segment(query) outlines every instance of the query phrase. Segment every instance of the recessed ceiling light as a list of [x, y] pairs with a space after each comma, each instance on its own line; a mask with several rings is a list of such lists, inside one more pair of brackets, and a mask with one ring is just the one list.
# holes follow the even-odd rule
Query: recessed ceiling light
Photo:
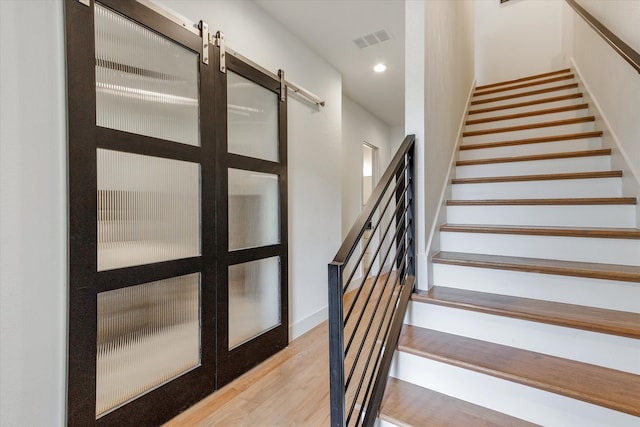
[[373, 68], [374, 71], [378, 73], [384, 72], [385, 71], [387, 67], [382, 63], [377, 63]]

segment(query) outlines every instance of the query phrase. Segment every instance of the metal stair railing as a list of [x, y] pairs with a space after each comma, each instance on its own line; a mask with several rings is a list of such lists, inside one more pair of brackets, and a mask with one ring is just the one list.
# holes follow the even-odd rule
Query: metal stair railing
[[332, 427], [359, 426], [372, 426], [377, 418], [393, 355], [396, 347], [408, 301], [414, 286], [415, 276], [414, 213], [414, 157], [415, 135], [407, 135], [328, 268], [329, 297], [330, 394]]

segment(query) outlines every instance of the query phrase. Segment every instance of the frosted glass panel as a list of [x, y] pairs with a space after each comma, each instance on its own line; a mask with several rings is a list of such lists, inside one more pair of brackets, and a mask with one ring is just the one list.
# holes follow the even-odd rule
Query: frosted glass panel
[[277, 175], [234, 169], [229, 169], [228, 175], [229, 197], [228, 205], [229, 211], [229, 249], [232, 250], [269, 245], [279, 243], [280, 228], [279, 223], [279, 202], [278, 179]]
[[96, 92], [97, 125], [104, 127], [191, 145], [200, 145], [199, 126], [198, 74], [199, 58], [197, 54], [108, 9], [96, 4], [95, 12]]
[[229, 348], [232, 348], [280, 324], [280, 283], [279, 256], [260, 260], [229, 266]]
[[231, 153], [278, 162], [278, 95], [232, 72], [227, 72], [228, 131], [228, 151]]
[[98, 271], [184, 258], [200, 255], [200, 165], [189, 162], [97, 149], [98, 227]]
[[200, 291], [200, 273], [186, 275], [97, 294], [97, 366], [96, 389], [96, 417], [100, 416], [121, 405], [167, 382], [200, 364]]

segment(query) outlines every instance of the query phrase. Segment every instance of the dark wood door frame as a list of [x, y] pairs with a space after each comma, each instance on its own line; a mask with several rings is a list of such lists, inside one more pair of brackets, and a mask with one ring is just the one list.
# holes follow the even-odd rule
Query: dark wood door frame
[[[159, 425], [212, 392], [216, 385], [215, 323], [216, 273], [216, 242], [214, 233], [201, 233], [201, 256], [97, 272], [97, 211], [96, 152], [99, 148], [199, 163], [201, 170], [201, 230], [215, 229], [215, 131], [212, 121], [201, 120], [201, 147], [196, 147], [99, 127], [96, 123], [96, 101], [94, 3], [89, 8], [76, 0], [67, 0], [65, 6], [65, 21], [67, 49], [68, 126], [69, 138], [69, 282], [67, 424], [74, 426], [107, 425]], [[200, 296], [201, 300], [201, 362], [199, 366], [164, 385], [148, 392], [119, 408], [96, 419], [97, 294], [102, 292], [187, 274], [201, 272]], [[189, 50], [200, 53], [202, 46], [201, 38], [134, 1], [101, 0], [101, 4], [176, 42]], [[214, 57], [208, 66], [199, 61], [200, 93], [200, 117], [215, 117], [213, 85], [217, 65]]]
[[[218, 328], [218, 365], [218, 386], [224, 385], [288, 345], [288, 244], [287, 159], [287, 97], [278, 102], [278, 134], [279, 144], [278, 151], [279, 161], [275, 162], [228, 153], [227, 136], [227, 83], [226, 74], [222, 73], [216, 81], [216, 111], [220, 112], [216, 117], [216, 128], [218, 132], [217, 172], [219, 217], [218, 223], [219, 283], [228, 283], [228, 266], [275, 256], [280, 257], [280, 320], [280, 325], [229, 351], [228, 340], [224, 319], [228, 319], [228, 286], [219, 287], [218, 310], [219, 319]], [[278, 175], [280, 203], [280, 244], [240, 250], [230, 251], [228, 244], [228, 179], [227, 172], [229, 168], [248, 170]], [[263, 73], [235, 57], [227, 55], [227, 70], [235, 73], [279, 95], [281, 88], [281, 82]], [[219, 50], [216, 46], [215, 56], [219, 56]]]

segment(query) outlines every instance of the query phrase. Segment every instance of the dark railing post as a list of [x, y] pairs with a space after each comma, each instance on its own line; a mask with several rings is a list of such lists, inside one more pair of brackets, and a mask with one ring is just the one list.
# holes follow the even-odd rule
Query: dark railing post
[[330, 411], [331, 427], [345, 427], [345, 421], [344, 356], [344, 333], [343, 310], [343, 286], [342, 279], [343, 265], [335, 263], [330, 263], [328, 270], [328, 282], [329, 286], [328, 305], [329, 329], [329, 347], [330, 353], [329, 357], [330, 371]]
[[407, 240], [409, 247], [407, 254], [408, 259], [407, 266], [408, 269], [407, 274], [410, 276], [415, 276], [415, 267], [416, 263], [415, 256], [416, 253], [415, 248], [414, 230], [415, 226], [415, 198], [414, 187], [415, 183], [414, 176], [414, 152], [415, 146], [412, 146], [407, 154], [407, 170], [406, 174], [408, 182], [408, 190], [406, 196], [407, 203], [411, 206], [407, 209], [406, 220], [408, 229], [407, 232]]
[[[397, 270], [403, 268], [403, 260], [401, 255], [404, 251], [405, 245], [405, 237], [400, 233], [395, 240], [397, 254], [398, 254], [395, 261]], [[398, 209], [395, 220], [397, 229], [402, 229], [406, 226], [404, 210], [405, 209]], [[405, 169], [400, 169], [396, 174], [395, 178], [399, 188], [403, 188], [406, 184], [406, 174]], [[403, 208], [406, 203], [406, 199], [403, 193], [398, 192], [395, 196], [396, 198], [396, 203], [403, 202]], [[398, 275], [402, 276], [405, 271], [400, 271]], [[403, 159], [403, 164], [406, 164], [406, 155]]]

